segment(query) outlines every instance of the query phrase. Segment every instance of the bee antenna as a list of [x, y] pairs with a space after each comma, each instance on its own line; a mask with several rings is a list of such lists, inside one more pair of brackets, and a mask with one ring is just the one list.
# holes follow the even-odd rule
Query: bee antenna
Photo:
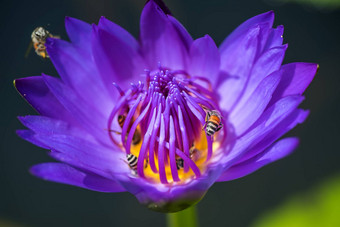
[[113, 132], [119, 135], [121, 135], [121, 132], [115, 130], [109, 129], [105, 129], [109, 131], [109, 132]]

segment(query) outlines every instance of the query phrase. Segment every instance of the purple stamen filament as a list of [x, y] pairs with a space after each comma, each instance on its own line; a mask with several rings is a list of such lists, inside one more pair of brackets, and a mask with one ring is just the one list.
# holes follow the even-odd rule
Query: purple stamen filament
[[[213, 143], [213, 138], [206, 135], [202, 137], [202, 126], [205, 124], [206, 114], [202, 107], [203, 106], [208, 109], [218, 109], [214, 95], [210, 88], [209, 81], [196, 77], [191, 78], [190, 75], [183, 71], [170, 71], [160, 67], [159, 70], [154, 72], [146, 71], [146, 88], [144, 88], [143, 83], [139, 82], [138, 85], [132, 85], [130, 89], [123, 91], [118, 85], [114, 84], [121, 96], [109, 117], [108, 124], [110, 138], [117, 145], [123, 148], [127, 154], [133, 153], [138, 158], [136, 174], [142, 178], [149, 179], [166, 184], [173, 182], [179, 182], [190, 176], [201, 177], [201, 171], [206, 168], [198, 165], [191, 157], [190, 151], [193, 145], [196, 149], [196, 143], [201, 143], [202, 140], [206, 140], [204, 149], [199, 151], [201, 156], [208, 160], [212, 157], [213, 153], [212, 147]], [[114, 120], [121, 116], [119, 115], [124, 115], [125, 120], [123, 125], [114, 124]], [[113, 131], [120, 132], [121, 130], [120, 140], [114, 136]], [[193, 81], [201, 80], [208, 86], [206, 87]], [[133, 150], [134, 146], [139, 146], [138, 152]], [[136, 132], [140, 135], [140, 139], [136, 136]], [[182, 159], [182, 163], [177, 161]]]

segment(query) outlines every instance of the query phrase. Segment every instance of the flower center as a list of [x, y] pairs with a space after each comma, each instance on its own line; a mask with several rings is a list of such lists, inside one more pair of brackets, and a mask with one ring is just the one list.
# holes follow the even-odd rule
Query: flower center
[[213, 139], [219, 141], [222, 137], [216, 133], [222, 126], [222, 121], [216, 99], [210, 87], [210, 82], [204, 78], [192, 77], [183, 71], [172, 71], [161, 67], [157, 70], [152, 72], [146, 71], [146, 87], [141, 81], [137, 85], [132, 83], [130, 89], [123, 91], [118, 85], [114, 84], [120, 93], [121, 97], [111, 113], [108, 123], [109, 135], [112, 141], [126, 152], [126, 162], [132, 170], [134, 175], [155, 182], [160, 182], [164, 184], [181, 182], [198, 177], [205, 171], [207, 164], [213, 153]]

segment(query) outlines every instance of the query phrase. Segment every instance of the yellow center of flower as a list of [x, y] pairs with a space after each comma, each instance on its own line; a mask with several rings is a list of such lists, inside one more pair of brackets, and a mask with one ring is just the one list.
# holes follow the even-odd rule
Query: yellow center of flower
[[[169, 71], [161, 68], [157, 71], [146, 75], [147, 87], [141, 82], [124, 92], [116, 84], [116, 88], [120, 91], [121, 97], [111, 114], [108, 121], [109, 135], [113, 142], [126, 152], [126, 161], [134, 176], [143, 178], [149, 182], [167, 184], [182, 184], [201, 176], [205, 172], [213, 152], [213, 148], [222, 138], [218, 132], [222, 127], [222, 118], [216, 102], [216, 98], [211, 88], [204, 79], [192, 78], [187, 73], [176, 71]], [[114, 121], [118, 122], [118, 127], [112, 129]]]

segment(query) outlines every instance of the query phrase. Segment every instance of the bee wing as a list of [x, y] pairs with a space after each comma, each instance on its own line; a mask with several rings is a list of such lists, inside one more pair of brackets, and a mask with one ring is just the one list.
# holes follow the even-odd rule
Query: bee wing
[[27, 58], [33, 46], [33, 42], [30, 42], [26, 51], [24, 57]]
[[203, 105], [201, 104], [198, 105], [202, 107], [201, 108], [206, 112], [209, 112], [211, 110], [209, 109]]

